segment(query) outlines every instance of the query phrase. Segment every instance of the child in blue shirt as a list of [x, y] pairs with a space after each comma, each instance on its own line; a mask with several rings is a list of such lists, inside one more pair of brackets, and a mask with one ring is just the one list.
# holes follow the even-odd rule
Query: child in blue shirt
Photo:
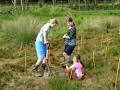
[[55, 27], [57, 24], [58, 23], [56, 19], [51, 19], [50, 21], [43, 26], [38, 34], [35, 42], [35, 46], [38, 59], [35, 65], [35, 66], [32, 71], [32, 74], [36, 74], [34, 73], [36, 72], [38, 68], [41, 63], [44, 64], [45, 64], [45, 62], [47, 58], [46, 59], [46, 54], [48, 49], [47, 46], [48, 42], [46, 38], [47, 38], [48, 33], [49, 33], [51, 28]]

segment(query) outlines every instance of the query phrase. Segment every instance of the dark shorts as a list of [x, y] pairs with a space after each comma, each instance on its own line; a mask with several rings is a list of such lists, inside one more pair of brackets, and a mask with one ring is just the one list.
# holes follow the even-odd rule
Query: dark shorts
[[75, 47], [76, 46], [72, 46], [66, 45], [65, 46], [64, 52], [68, 55], [71, 55]]

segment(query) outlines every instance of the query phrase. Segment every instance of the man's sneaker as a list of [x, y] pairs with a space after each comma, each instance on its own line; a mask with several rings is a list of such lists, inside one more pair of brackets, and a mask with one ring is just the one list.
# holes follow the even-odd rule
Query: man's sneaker
[[39, 73], [35, 70], [33, 68], [32, 73], [32, 75], [36, 77], [42, 77], [44, 75], [40, 73]]
[[32, 72], [33, 77], [37, 71], [34, 69], [33, 68]]
[[35, 73], [34, 76], [37, 77], [42, 77], [43, 75], [39, 73]]
[[34, 67], [32, 70], [32, 75], [33, 75], [37, 72], [39, 65], [35, 66]]
[[42, 64], [43, 71], [44, 69], [45, 71], [46, 65], [47, 64]]
[[44, 72], [44, 77], [48, 77], [51, 76], [51, 72], [49, 70], [45, 69]]

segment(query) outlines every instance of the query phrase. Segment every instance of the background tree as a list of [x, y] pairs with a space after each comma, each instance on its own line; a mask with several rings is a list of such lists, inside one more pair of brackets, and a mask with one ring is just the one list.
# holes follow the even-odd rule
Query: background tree
[[29, 4], [28, 0], [25, 0], [25, 9], [27, 9]]
[[56, 4], [56, 0], [52, 0], [53, 5], [55, 5]]
[[44, 0], [38, 0], [38, 4], [41, 8], [43, 6], [44, 2]]
[[20, 0], [22, 11], [23, 11], [24, 9], [23, 2], [24, 4], [23, 0]]
[[16, 9], [16, 7], [17, 1], [15, 0], [11, 0], [13, 4], [15, 9]]

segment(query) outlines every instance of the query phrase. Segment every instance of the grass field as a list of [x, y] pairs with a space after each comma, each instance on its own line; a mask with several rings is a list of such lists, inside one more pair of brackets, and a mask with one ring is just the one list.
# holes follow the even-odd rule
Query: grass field
[[[70, 9], [66, 7], [62, 8], [57, 6], [47, 6], [47, 5], [41, 8], [36, 7], [32, 7], [25, 11], [21, 11], [20, 7], [15, 12], [14, 10], [10, 13], [6, 13], [0, 14], [0, 90], [114, 90], [115, 85], [115, 81], [117, 72], [118, 60], [120, 56], [120, 10], [110, 10], [88, 11], [77, 11]], [[62, 37], [67, 31], [66, 18], [69, 16], [73, 17], [76, 25], [77, 31], [77, 45], [72, 55], [80, 54], [83, 62], [85, 66], [86, 75], [84, 80], [78, 81], [68, 80], [63, 74], [64, 71], [58, 66], [63, 60], [62, 52], [64, 47]], [[31, 77], [31, 71], [33, 65], [34, 65], [36, 58], [37, 60], [34, 46], [34, 42], [37, 35], [42, 25], [46, 23], [49, 19], [54, 17], [59, 21], [59, 25], [53, 30], [51, 32], [48, 38], [51, 44], [51, 48], [50, 58], [53, 67], [54, 65], [53, 71], [56, 71], [56, 76], [48, 78], [41, 77]], [[117, 90], [120, 90], [120, 74], [118, 77]], [[1, 11], [7, 10], [10, 8], [7, 6], [2, 6]], [[25, 70], [25, 57], [27, 61], [27, 73]], [[94, 62], [92, 61], [94, 56]]]

